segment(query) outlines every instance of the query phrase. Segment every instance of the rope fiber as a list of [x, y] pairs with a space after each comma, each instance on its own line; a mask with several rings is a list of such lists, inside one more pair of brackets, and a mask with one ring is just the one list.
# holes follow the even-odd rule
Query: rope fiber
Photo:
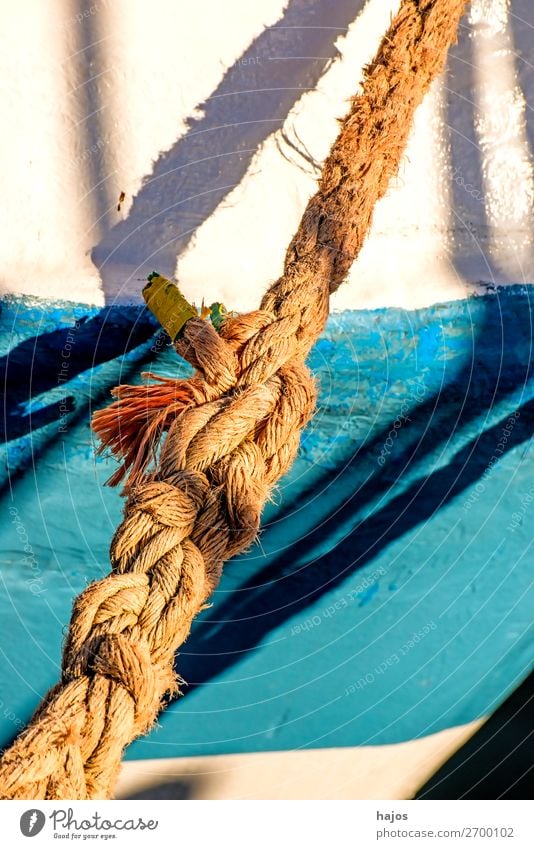
[[192, 621], [219, 582], [223, 562], [247, 548], [257, 536], [262, 508], [274, 484], [289, 469], [298, 449], [300, 432], [313, 414], [316, 398], [314, 380], [305, 365], [306, 356], [322, 330], [328, 314], [329, 296], [342, 283], [368, 232], [376, 201], [385, 194], [390, 178], [397, 173], [417, 108], [430, 84], [443, 69], [447, 51], [454, 39], [467, 0], [403, 0], [372, 62], [365, 70], [360, 94], [354, 97], [325, 165], [316, 195], [310, 200], [286, 254], [283, 274], [266, 293], [257, 311], [225, 319], [219, 332], [196, 316], [187, 321], [174, 347], [193, 366], [196, 374], [187, 381], [160, 379], [146, 387], [117, 387], [115, 403], [95, 415], [94, 428], [123, 461], [112, 483], [125, 479], [127, 497], [124, 519], [111, 541], [111, 574], [89, 585], [75, 601], [63, 654], [61, 681], [46, 695], [31, 721], [0, 760], [0, 798], [5, 799], [104, 799], [112, 795], [125, 746], [150, 728], [162, 707], [178, 692], [180, 681], [174, 670], [175, 652], [188, 636]]

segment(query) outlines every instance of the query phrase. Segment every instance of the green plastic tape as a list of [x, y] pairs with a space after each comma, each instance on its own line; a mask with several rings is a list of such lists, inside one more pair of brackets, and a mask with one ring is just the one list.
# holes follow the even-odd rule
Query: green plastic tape
[[147, 278], [148, 282], [143, 289], [143, 297], [148, 307], [174, 342], [187, 321], [193, 317], [198, 317], [197, 311], [187, 301], [174, 283], [157, 272], [153, 272]]

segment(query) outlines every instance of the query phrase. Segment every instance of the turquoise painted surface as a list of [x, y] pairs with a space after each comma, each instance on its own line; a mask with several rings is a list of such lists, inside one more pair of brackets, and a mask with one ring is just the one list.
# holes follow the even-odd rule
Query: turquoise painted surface
[[[415, 738], [487, 714], [528, 672], [532, 658], [532, 519], [534, 515], [532, 319], [530, 290], [513, 287], [490, 295], [414, 311], [395, 309], [334, 314], [309, 359], [320, 385], [319, 412], [303, 437], [299, 458], [266, 510], [259, 545], [228, 564], [211, 608], [200, 616], [176, 662], [188, 684], [184, 695], [160, 719], [158, 727], [128, 750], [128, 757], [151, 757], [307, 747], [382, 744]], [[108, 570], [108, 544], [121, 515], [121, 497], [102, 485], [114, 467], [111, 459], [95, 459], [89, 424], [91, 412], [106, 403], [112, 385], [136, 381], [141, 370], [187, 373], [146, 312], [139, 308], [90, 308], [78, 304], [5, 299], [2, 312], [2, 368], [7, 385], [2, 472], [2, 556], [0, 700], [0, 744], [8, 743], [58, 674], [61, 646], [74, 594]]]

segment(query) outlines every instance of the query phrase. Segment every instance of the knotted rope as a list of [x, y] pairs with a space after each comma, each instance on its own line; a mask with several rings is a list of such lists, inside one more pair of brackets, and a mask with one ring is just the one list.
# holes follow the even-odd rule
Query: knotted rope
[[[310, 201], [286, 255], [283, 275], [265, 295], [258, 311], [225, 320], [219, 335], [209, 323], [191, 317], [176, 343], [176, 350], [197, 369], [190, 381], [164, 381], [146, 388], [148, 419], [132, 456], [124, 434], [132, 435], [130, 413], [137, 427], [135, 397], [142, 388], [119, 387], [112, 411], [118, 423], [114, 430], [104, 412], [96, 425], [125, 461], [120, 476], [130, 469], [125, 517], [111, 544], [112, 573], [88, 586], [75, 602], [63, 656], [61, 681], [47, 695], [30, 723], [0, 761], [0, 796], [4, 799], [104, 799], [112, 793], [124, 747], [150, 727], [166, 699], [178, 691], [173, 664], [175, 651], [188, 635], [192, 620], [219, 581], [223, 562], [248, 546], [257, 535], [262, 507], [273, 485], [290, 466], [298, 448], [300, 431], [314, 411], [315, 387], [304, 361], [327, 319], [329, 296], [341, 284], [368, 231], [375, 202], [385, 193], [390, 177], [396, 173], [412, 124], [413, 114], [431, 82], [443, 68], [448, 46], [453, 42], [466, 0], [404, 0], [364, 77], [362, 93], [355, 98], [325, 165], [317, 194]], [[156, 468], [149, 470], [151, 447], [166, 431]]]

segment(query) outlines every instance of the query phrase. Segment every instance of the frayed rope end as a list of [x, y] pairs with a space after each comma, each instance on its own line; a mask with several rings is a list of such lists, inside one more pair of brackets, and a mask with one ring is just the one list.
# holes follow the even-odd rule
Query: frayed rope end
[[92, 428], [100, 440], [97, 455], [109, 449], [116, 458], [123, 462], [106, 483], [110, 486], [116, 486], [124, 480], [126, 490], [136, 486], [146, 477], [150, 463], [155, 463], [158, 448], [162, 437], [176, 417], [187, 408], [199, 400], [199, 393], [191, 380], [177, 380], [163, 377], [147, 372], [142, 376], [157, 382], [138, 386], [120, 385], [111, 391], [116, 400], [107, 407], [96, 412], [92, 418]]

